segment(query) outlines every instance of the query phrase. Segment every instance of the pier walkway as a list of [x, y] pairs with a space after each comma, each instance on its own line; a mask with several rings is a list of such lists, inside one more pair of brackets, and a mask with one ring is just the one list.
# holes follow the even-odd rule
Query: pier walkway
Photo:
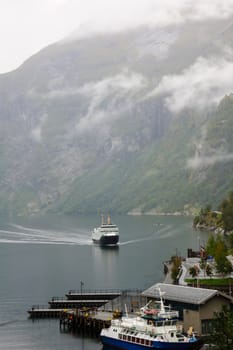
[[54, 297], [48, 302], [49, 306], [43, 306], [33, 305], [28, 312], [30, 318], [48, 318], [53, 317], [61, 318], [61, 313], [69, 311], [72, 312], [74, 311], [77, 312], [77, 310], [81, 312], [88, 310], [89, 311], [91, 310], [96, 312], [97, 308], [101, 312], [105, 311], [111, 313], [115, 311], [124, 311], [126, 306], [128, 311], [138, 311], [141, 306], [145, 304], [146, 300], [144, 296], [141, 295], [141, 290], [128, 289], [130, 290], [114, 291], [70, 291], [67, 293], [65, 298]]
[[101, 299], [110, 300], [114, 299], [118, 297], [122, 294], [122, 291], [118, 290], [107, 290], [109, 291], [103, 290], [95, 290], [87, 291], [83, 292], [83, 291], [70, 290], [66, 295], [66, 298], [70, 300], [83, 299], [81, 300], [91, 299], [96, 300]]

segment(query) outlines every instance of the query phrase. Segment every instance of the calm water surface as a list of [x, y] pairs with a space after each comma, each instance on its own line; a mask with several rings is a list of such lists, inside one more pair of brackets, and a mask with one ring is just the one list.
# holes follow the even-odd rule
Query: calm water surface
[[98, 340], [60, 332], [58, 320], [29, 320], [26, 312], [33, 304], [46, 305], [53, 296], [63, 297], [69, 289], [80, 289], [80, 282], [84, 281], [84, 289], [135, 288], [145, 289], [155, 283], [163, 281], [163, 262], [176, 253], [186, 256], [189, 246], [196, 250], [200, 243], [204, 243], [208, 237], [206, 233], [192, 230], [192, 219], [185, 217], [163, 216], [122, 216], [114, 217], [113, 221], [119, 226], [120, 234], [120, 240], [119, 249], [102, 249], [91, 242], [91, 230], [100, 224], [100, 218], [96, 216], [47, 216], [35, 216], [27, 218], [11, 218], [7, 220], [1, 220], [0, 229], [0, 349], [63, 350], [101, 350], [102, 346]]

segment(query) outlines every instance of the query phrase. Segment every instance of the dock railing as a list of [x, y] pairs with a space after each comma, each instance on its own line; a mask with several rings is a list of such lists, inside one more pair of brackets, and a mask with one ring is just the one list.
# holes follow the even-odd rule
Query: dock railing
[[132, 288], [128, 289], [93, 289], [95, 290], [85, 289], [69, 290], [67, 294], [120, 294], [118, 295], [125, 294], [136, 293], [140, 293], [144, 290], [136, 288], [135, 288]]

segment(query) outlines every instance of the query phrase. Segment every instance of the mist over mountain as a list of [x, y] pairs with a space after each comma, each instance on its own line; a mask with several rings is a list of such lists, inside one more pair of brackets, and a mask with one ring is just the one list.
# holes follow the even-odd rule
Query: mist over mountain
[[132, 212], [187, 212], [209, 203], [216, 205], [232, 188], [233, 152], [232, 131], [233, 91], [233, 33], [232, 28], [233, 18], [184, 23], [157, 28], [141, 27], [137, 29], [82, 38], [68, 38], [44, 49], [29, 59], [15, 71], [0, 75], [0, 192], [1, 196], [0, 213], [24, 214], [42, 211], [67, 212], [97, 212], [104, 211], [125, 213]]

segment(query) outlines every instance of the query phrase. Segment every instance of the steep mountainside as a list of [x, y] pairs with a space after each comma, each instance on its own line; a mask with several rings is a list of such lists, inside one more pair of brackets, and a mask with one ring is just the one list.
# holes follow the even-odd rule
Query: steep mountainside
[[222, 55], [219, 45], [219, 38], [224, 36], [224, 45], [232, 48], [232, 37], [226, 20], [195, 24], [191, 23], [164, 29], [153, 29], [143, 28], [133, 31], [79, 40], [67, 40], [48, 47], [29, 59], [17, 70], [0, 76], [0, 195], [0, 212], [21, 214], [45, 210], [72, 212], [94, 212], [102, 210], [108, 211], [127, 212], [135, 210], [144, 211], [181, 211], [223, 198], [232, 185], [231, 168], [232, 140], [229, 133], [232, 121], [232, 96], [226, 97], [216, 110], [216, 104], [203, 109], [194, 108], [192, 104], [181, 109], [175, 98], [169, 98], [164, 87], [171, 77], [184, 76], [201, 56], [204, 62], [209, 57]]

